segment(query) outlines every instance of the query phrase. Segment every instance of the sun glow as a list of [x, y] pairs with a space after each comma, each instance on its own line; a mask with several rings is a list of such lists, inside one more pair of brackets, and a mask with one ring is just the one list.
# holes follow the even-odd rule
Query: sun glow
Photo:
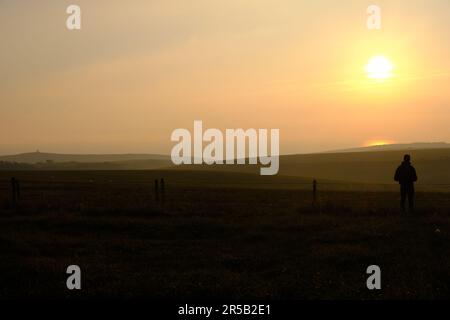
[[376, 146], [380, 146], [387, 145], [395, 143], [393, 140], [385, 140], [381, 139], [380, 140], [376, 140], [366, 141], [368, 142], [364, 143], [364, 146], [369, 147]]
[[392, 73], [393, 67], [392, 63], [386, 58], [383, 56], [373, 56], [369, 61], [365, 69], [368, 77], [374, 79], [387, 79], [392, 77]]

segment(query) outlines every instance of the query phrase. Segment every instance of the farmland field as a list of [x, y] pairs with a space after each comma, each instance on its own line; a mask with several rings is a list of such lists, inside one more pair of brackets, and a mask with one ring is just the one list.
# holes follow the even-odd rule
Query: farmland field
[[[450, 193], [418, 191], [415, 214], [400, 214], [396, 185], [382, 190], [321, 187], [320, 182], [316, 202], [312, 198], [311, 181], [299, 178], [279, 177], [274, 179], [236, 173], [153, 170], [149, 171], [29, 171], [0, 173], [0, 298], [163, 298], [330, 299], [389, 299], [450, 298]], [[66, 267], [73, 264], [80, 265], [82, 272], [82, 290], [73, 292], [66, 289]], [[366, 286], [366, 267], [378, 264], [382, 271], [382, 291], [369, 291]], [[21, 190], [17, 206], [12, 204], [9, 180], [12, 176], [20, 180]], [[165, 192], [155, 191], [154, 180], [165, 178]]]

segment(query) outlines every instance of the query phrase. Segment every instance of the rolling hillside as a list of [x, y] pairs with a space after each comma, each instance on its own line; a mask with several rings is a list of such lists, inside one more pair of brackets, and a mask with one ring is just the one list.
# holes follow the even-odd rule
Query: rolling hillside
[[[316, 154], [294, 155], [280, 156], [280, 166], [279, 175], [297, 177], [348, 182], [367, 183], [394, 183], [393, 179], [394, 171], [401, 162], [405, 151], [401, 151], [397, 151], [328, 153]], [[435, 149], [413, 150], [407, 152], [411, 154], [413, 164], [417, 170], [420, 184], [450, 184], [450, 149]], [[241, 172], [259, 174], [259, 165], [250, 166], [244, 165], [218, 165], [208, 166], [204, 165], [188, 166], [178, 166], [177, 169], [204, 170], [213, 170], [233, 172]]]
[[0, 156], [0, 161], [24, 163], [33, 164], [37, 163], [58, 162], [58, 163], [65, 162], [92, 163], [112, 162], [121, 161], [130, 161], [153, 160], [171, 160], [168, 156], [156, 154], [68, 154], [46, 153], [37, 151], [37, 152], [24, 153], [15, 155]]
[[[393, 175], [394, 171], [401, 161], [405, 152], [404, 150], [382, 151], [369, 151], [289, 155], [281, 156], [279, 176], [325, 180], [360, 183], [393, 183]], [[14, 156], [0, 157], [0, 161], [15, 161], [26, 164], [25, 170], [151, 170], [158, 169], [192, 171], [208, 171], [259, 174], [260, 165], [188, 165], [174, 166], [168, 156], [150, 155], [66, 155], [39, 153], [31, 153]], [[439, 149], [423, 149], [406, 151], [412, 156], [413, 164], [417, 170], [419, 178], [419, 184], [450, 184], [450, 148], [443, 148]]]

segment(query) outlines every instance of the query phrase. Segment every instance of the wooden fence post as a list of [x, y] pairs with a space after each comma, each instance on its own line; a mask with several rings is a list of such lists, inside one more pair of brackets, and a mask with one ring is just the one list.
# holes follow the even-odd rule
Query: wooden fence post
[[15, 208], [16, 206], [17, 200], [16, 195], [17, 197], [16, 186], [16, 180], [13, 176], [13, 178], [11, 178], [11, 185], [12, 191], [11, 196], [12, 207]]
[[18, 179], [16, 179], [16, 195], [17, 201], [20, 201], [21, 191], [20, 187], [20, 183]]
[[155, 193], [155, 199], [158, 203], [159, 199], [159, 193], [158, 195], [159, 191], [158, 184], [158, 179], [155, 179], [154, 183]]
[[164, 178], [162, 178], [160, 179], [161, 189], [161, 194], [162, 202], [164, 205], [165, 199], [165, 183]]
[[317, 203], [317, 182], [314, 178], [313, 183], [313, 205], [315, 206]]

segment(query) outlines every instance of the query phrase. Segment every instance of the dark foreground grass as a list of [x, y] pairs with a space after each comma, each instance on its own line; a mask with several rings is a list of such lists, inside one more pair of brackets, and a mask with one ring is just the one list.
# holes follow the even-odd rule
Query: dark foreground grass
[[[314, 207], [310, 191], [278, 188], [257, 189], [208, 187], [198, 185], [178, 187], [168, 185], [163, 203], [161, 195], [156, 199], [152, 186], [135, 183], [111, 183], [84, 185], [71, 184], [49, 188], [31, 188], [23, 190], [19, 209], [10, 208], [8, 188], [0, 193], [0, 298], [103, 298], [108, 297], [131, 298], [168, 298], [191, 299], [195, 298], [298, 299], [420, 299], [450, 298], [450, 196], [445, 193], [418, 193], [418, 211], [413, 215], [401, 215], [398, 211], [398, 194], [390, 192], [321, 192]], [[66, 266], [78, 264], [82, 270], [82, 290], [75, 292], [66, 289]], [[366, 268], [373, 264], [380, 265], [382, 272], [382, 290], [374, 292], [366, 288]]]

